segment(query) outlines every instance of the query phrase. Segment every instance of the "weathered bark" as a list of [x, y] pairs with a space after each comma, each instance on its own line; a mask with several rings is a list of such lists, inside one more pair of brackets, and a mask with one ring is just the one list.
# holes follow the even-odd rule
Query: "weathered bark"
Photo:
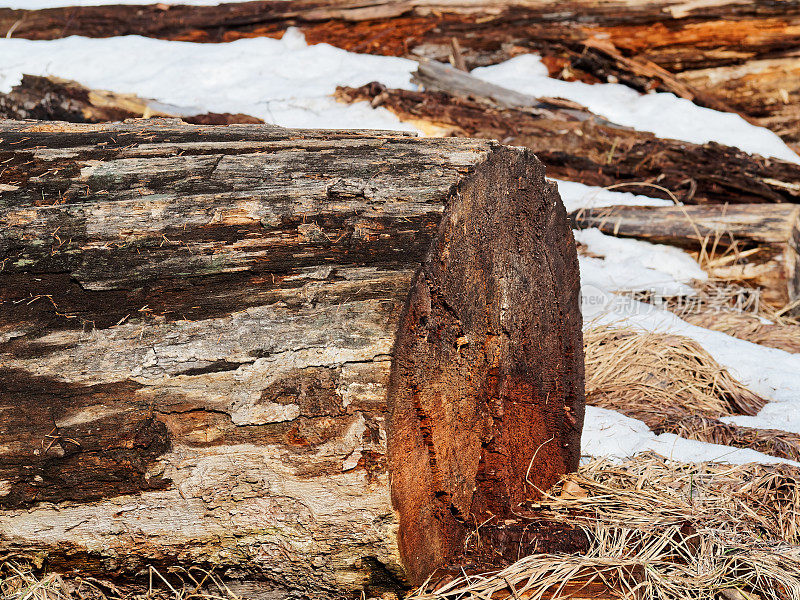
[[636, 237], [659, 243], [697, 247], [704, 244], [728, 247], [736, 242], [743, 245], [776, 244], [787, 244], [800, 224], [800, 207], [793, 205], [739, 205], [676, 206], [665, 207], [617, 206], [580, 210], [570, 215], [576, 228], [598, 227], [602, 232], [625, 237]]
[[330, 43], [340, 33], [346, 34], [339, 44], [353, 51], [402, 54], [424, 45], [424, 50], [450, 56], [452, 37], [456, 37], [468, 66], [513, 55], [513, 46], [561, 45], [566, 48], [597, 36], [671, 70], [729, 65], [783, 51], [797, 43], [800, 4], [793, 0], [778, 4], [764, 0], [741, 4], [733, 0], [710, 3], [676, 4], [668, 0], [627, 0], [598, 3], [592, 0], [576, 0], [559, 4], [557, 12], [547, 3], [519, 1], [510, 3], [487, 0], [458, 2], [373, 0], [305, 0], [289, 3], [264, 0], [215, 6], [117, 5], [28, 10], [0, 9], [0, 34], [33, 39], [51, 39], [72, 35], [103, 37], [134, 34], [171, 39], [217, 42], [261, 35], [278, 35], [290, 26], [300, 26], [312, 37], [324, 37]]
[[[575, 228], [597, 227], [604, 233], [625, 237], [633, 237], [653, 242], [669, 244], [697, 250], [702, 249], [709, 254], [727, 252], [732, 263], [714, 269], [714, 276], [750, 280], [771, 292], [766, 299], [781, 305], [800, 300], [800, 207], [793, 205], [724, 205], [653, 207], [618, 206], [578, 211], [570, 215]], [[743, 251], [758, 249], [753, 255]]]
[[491, 512], [498, 520], [495, 547], [483, 550], [515, 557], [523, 542], [570, 545], [569, 534], [536, 541], [528, 531], [500, 531], [516, 506], [577, 466], [582, 419], [583, 371], [577, 261], [566, 212], [532, 153], [477, 140], [425, 140], [394, 133], [312, 132], [261, 126], [195, 127], [168, 120], [104, 125], [0, 123], [0, 263], [1, 438], [0, 463], [0, 548], [44, 552], [55, 566], [133, 575], [145, 565], [200, 564], [228, 577], [262, 579], [277, 594], [319, 598], [413, 582], [470, 550], [466, 535]]
[[[215, 42], [258, 36], [280, 36], [290, 26], [300, 26], [311, 43], [327, 42], [351, 51], [390, 55], [418, 55], [443, 61], [460, 59], [467, 68], [500, 62], [518, 54], [531, 51], [542, 54], [553, 76], [588, 81], [620, 81], [640, 91], [668, 91], [708, 107], [724, 110], [740, 110], [750, 118], [764, 118], [763, 122], [795, 141], [798, 118], [772, 102], [749, 106], [740, 100], [747, 95], [749, 84], [746, 80], [731, 80], [731, 89], [721, 94], [715, 82], [682, 75], [686, 71], [747, 65], [749, 61], [792, 60], [800, 38], [800, 2], [793, 0], [776, 3], [768, 0], [675, 3], [667, 0], [637, 0], [601, 2], [583, 0], [554, 4], [520, 1], [511, 4], [489, 0], [456, 2], [406, 1], [305, 0], [290, 3], [265, 1], [202, 7], [165, 5], [76, 7], [30, 11], [0, 9], [0, 34], [35, 39], [51, 39], [75, 34], [95, 37], [134, 34], [170, 39]], [[787, 75], [780, 87], [795, 98], [796, 86]]]
[[651, 184], [669, 190], [684, 203], [775, 203], [800, 201], [800, 166], [777, 159], [748, 154], [738, 149], [714, 143], [700, 145], [682, 141], [656, 138], [653, 134], [621, 128], [596, 117], [579, 120], [575, 115], [576, 109], [547, 109], [554, 113], [554, 118], [547, 118], [523, 108], [501, 108], [493, 99], [501, 93], [494, 89], [491, 97], [459, 97], [439, 92], [421, 92], [392, 89], [373, 83], [357, 88], [338, 87], [337, 97], [345, 102], [367, 101], [390, 110], [402, 120], [412, 122], [421, 127], [429, 126], [438, 135], [463, 135], [496, 139], [503, 142], [530, 147], [546, 166], [548, 175], [591, 185], [607, 186], [630, 182], [623, 190], [654, 196], [669, 197]]
[[189, 123], [204, 124], [264, 123], [259, 119], [248, 115], [224, 113], [198, 113], [197, 109], [174, 106], [128, 94], [122, 94], [110, 91], [87, 88], [78, 82], [54, 77], [23, 75], [22, 81], [6, 94], [0, 94], [0, 118], [22, 120], [29, 119], [89, 123], [96, 123], [134, 118], [167, 117], [178, 117]]

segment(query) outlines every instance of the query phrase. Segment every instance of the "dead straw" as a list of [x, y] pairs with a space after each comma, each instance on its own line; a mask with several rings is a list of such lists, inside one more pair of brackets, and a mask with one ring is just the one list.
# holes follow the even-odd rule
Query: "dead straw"
[[650, 453], [619, 464], [600, 459], [589, 463], [558, 485], [533, 509], [542, 520], [583, 528], [592, 546], [586, 555], [539, 554], [528, 556], [498, 572], [457, 578], [436, 589], [424, 586], [412, 594], [409, 600], [457, 600], [521, 598], [530, 599], [593, 596], [580, 590], [605, 588], [601, 597], [621, 597], [642, 600], [722, 600], [800, 600], [800, 550], [797, 546], [800, 529], [800, 470], [787, 466], [683, 464]]
[[767, 402], [738, 382], [697, 343], [680, 335], [647, 332], [635, 329], [610, 326], [592, 327], [584, 332], [587, 402], [593, 405], [620, 411], [656, 426], [661, 418], [672, 420], [690, 415], [700, 415], [716, 418], [733, 414], [756, 414]]

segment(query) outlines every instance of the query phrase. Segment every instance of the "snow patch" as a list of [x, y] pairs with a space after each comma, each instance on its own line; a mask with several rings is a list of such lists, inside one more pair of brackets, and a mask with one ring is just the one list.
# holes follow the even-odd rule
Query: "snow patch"
[[22, 74], [51, 75], [74, 80], [89, 87], [129, 93], [183, 107], [197, 107], [202, 112], [245, 113], [282, 126], [304, 128], [379, 129], [417, 131], [413, 126], [403, 123], [385, 108], [373, 109], [366, 101], [349, 105], [337, 102], [332, 96], [337, 85], [360, 86], [377, 79], [392, 88], [411, 88], [410, 77], [418, 63], [407, 59], [350, 53], [326, 44], [308, 46], [299, 30], [289, 29], [281, 40], [266, 38], [244, 39], [222, 44], [202, 44], [161, 40], [135, 36], [92, 39], [75, 36], [49, 41], [0, 38], [0, 53], [3, 57], [0, 73], [0, 91], [7, 92], [21, 80]]
[[673, 434], [656, 435], [641, 421], [625, 416], [617, 412], [599, 407], [587, 406], [582, 441], [582, 454], [615, 459], [624, 459], [642, 452], [653, 451], [669, 459], [684, 462], [701, 462], [712, 461], [733, 464], [757, 463], [766, 464], [788, 464], [800, 467], [800, 463], [768, 455], [749, 449], [743, 449], [681, 438]]
[[631, 239], [619, 238], [604, 234], [596, 228], [573, 231], [576, 241], [585, 245], [590, 253], [604, 257], [606, 267], [617, 265], [634, 270], [642, 268], [668, 275], [674, 282], [688, 283], [694, 280], [705, 281], [708, 275], [689, 254], [678, 248]]
[[585, 185], [581, 183], [554, 179], [549, 179], [557, 184], [558, 190], [566, 209], [568, 213], [583, 209], [598, 208], [612, 206], [657, 206], [661, 207], [674, 205], [672, 201], [624, 192], [613, 191], [601, 187]]
[[767, 157], [774, 157], [800, 164], [800, 158], [774, 132], [750, 124], [738, 115], [705, 108], [670, 93], [641, 94], [623, 84], [588, 84], [581, 82], [568, 82], [550, 78], [539, 56], [534, 54], [524, 54], [496, 65], [476, 68], [471, 72], [474, 76], [500, 86], [537, 97], [560, 97], [580, 103], [596, 114], [602, 116], [615, 123], [639, 130], [653, 132], [656, 136], [702, 144], [713, 141]]

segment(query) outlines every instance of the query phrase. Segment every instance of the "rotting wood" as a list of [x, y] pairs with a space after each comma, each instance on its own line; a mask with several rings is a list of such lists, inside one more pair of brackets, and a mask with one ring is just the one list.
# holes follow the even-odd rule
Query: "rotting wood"
[[[559, 118], [545, 118], [522, 108], [500, 108], [490, 97], [457, 97], [446, 93], [388, 89], [376, 82], [357, 88], [339, 87], [335, 95], [344, 102], [367, 101], [390, 110], [402, 120], [433, 129], [440, 135], [462, 135], [496, 139], [504, 143], [530, 147], [546, 166], [549, 176], [599, 186], [626, 184], [621, 190], [659, 197], [670, 197], [658, 188], [666, 188], [684, 203], [779, 203], [800, 201], [800, 166], [777, 159], [755, 156], [734, 148], [714, 143], [700, 145], [682, 141], [657, 138], [652, 134], [604, 124], [601, 119], [578, 119], [561, 109], [553, 109]], [[492, 89], [493, 96], [500, 95], [499, 91]]]
[[565, 530], [516, 532], [503, 516], [577, 466], [583, 411], [583, 360], [577, 259], [566, 212], [533, 153], [480, 140], [433, 140], [386, 132], [299, 131], [266, 126], [197, 127], [170, 119], [102, 125], [3, 122], [0, 126], [0, 353], [0, 405], [4, 406], [0, 457], [0, 550], [39, 553], [55, 568], [132, 577], [146, 566], [200, 565], [227, 579], [262, 580], [264, 593], [336, 598], [365, 589], [369, 595], [417, 581], [471, 549], [468, 534], [491, 513], [498, 519], [481, 530], [484, 556], [506, 553], [512, 559], [529, 547], [573, 550], [585, 537]]
[[[456, 37], [468, 66], [513, 54], [513, 48], [547, 43], [578, 46], [587, 39], [602, 37], [617, 47], [676, 71], [675, 67], [703, 68], [733, 64], [783, 51], [798, 40], [797, 24], [800, 19], [800, 3], [792, 0], [776, 4], [765, 0], [743, 3], [732, 0], [709, 4], [687, 3], [680, 5], [668, 0], [638, 0], [598, 2], [579, 0], [559, 4], [557, 13], [551, 5], [534, 2], [500, 2], [489, 0], [456, 2], [372, 0], [305, 0], [289, 3], [258, 1], [212, 6], [124, 5], [71, 7], [35, 10], [0, 9], [0, 34], [31, 39], [53, 39], [71, 35], [106, 37], [131, 34], [191, 41], [221, 42], [262, 35], [280, 35], [288, 26], [300, 26], [311, 38], [324, 36], [327, 43], [336, 38], [332, 34], [348, 24], [350, 28], [342, 42], [348, 50], [400, 55], [423, 45], [428, 52], [441, 45], [439, 58], [446, 61], [452, 50], [452, 39]], [[727, 48], [738, 44], [735, 53]]]
[[245, 123], [256, 124], [264, 121], [248, 115], [224, 113], [202, 113], [199, 109], [169, 105], [130, 94], [122, 94], [105, 90], [91, 89], [75, 81], [50, 76], [46, 77], [24, 74], [20, 83], [13, 87], [9, 93], [0, 93], [0, 118], [22, 120], [29, 119], [89, 123], [96, 123], [134, 118], [167, 117], [178, 117], [187, 122], [198, 124], [224, 124]]
[[767, 290], [766, 300], [779, 305], [794, 303], [800, 298], [800, 206], [794, 205], [716, 205], [661, 207], [616, 206], [576, 211], [570, 215], [574, 226], [581, 229], [595, 227], [604, 233], [624, 237], [631, 237], [698, 250], [713, 259], [715, 254], [725, 254], [726, 260], [708, 260], [708, 268], [713, 276], [735, 280], [747, 280]]
[[[325, 42], [351, 51], [376, 54], [422, 56], [445, 62], [452, 58], [455, 39], [461, 61], [468, 68], [501, 62], [524, 52], [538, 52], [553, 76], [595, 82], [621, 82], [643, 92], [654, 90], [671, 92], [705, 106], [722, 110], [739, 110], [749, 118], [756, 119], [796, 142], [797, 116], [773, 102], [750, 104], [745, 100], [750, 82], [735, 78], [729, 80], [728, 89], [721, 93], [714, 81], [692, 76], [691, 71], [746, 65], [752, 61], [793, 60], [800, 37], [800, 1], [768, 1], [677, 2], [665, 0], [634, 0], [597, 3], [589, 0], [576, 0], [556, 6], [534, 2], [452, 2], [406, 1], [304, 0], [290, 3], [262, 1], [212, 6], [169, 6], [158, 3], [148, 6], [105, 6], [60, 8], [28, 11], [0, 9], [0, 35], [49, 40], [70, 35], [105, 37], [132, 34], [189, 41], [222, 42], [248, 37], [266, 36], [279, 37], [290, 26], [299, 26], [311, 44]], [[788, 75], [780, 88], [793, 94], [796, 87]]]

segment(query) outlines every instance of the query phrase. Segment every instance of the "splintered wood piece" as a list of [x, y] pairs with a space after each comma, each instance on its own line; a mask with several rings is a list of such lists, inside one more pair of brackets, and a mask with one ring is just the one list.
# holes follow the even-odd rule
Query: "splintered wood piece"
[[[271, 593], [333, 598], [363, 590], [369, 597], [419, 582], [439, 566], [457, 565], [475, 527], [492, 515], [500, 519], [577, 466], [583, 411], [583, 360], [577, 259], [566, 210], [533, 153], [480, 140], [422, 139], [391, 132], [302, 131], [266, 126], [210, 127], [159, 119], [102, 125], [0, 122], [0, 403], [4, 412], [0, 427], [0, 550], [41, 552], [51, 567], [130, 578], [146, 567], [201, 566], [241, 585], [256, 581]], [[489, 555], [516, 554], [523, 533], [509, 527]], [[541, 549], [572, 538], [566, 529], [531, 543]]]

